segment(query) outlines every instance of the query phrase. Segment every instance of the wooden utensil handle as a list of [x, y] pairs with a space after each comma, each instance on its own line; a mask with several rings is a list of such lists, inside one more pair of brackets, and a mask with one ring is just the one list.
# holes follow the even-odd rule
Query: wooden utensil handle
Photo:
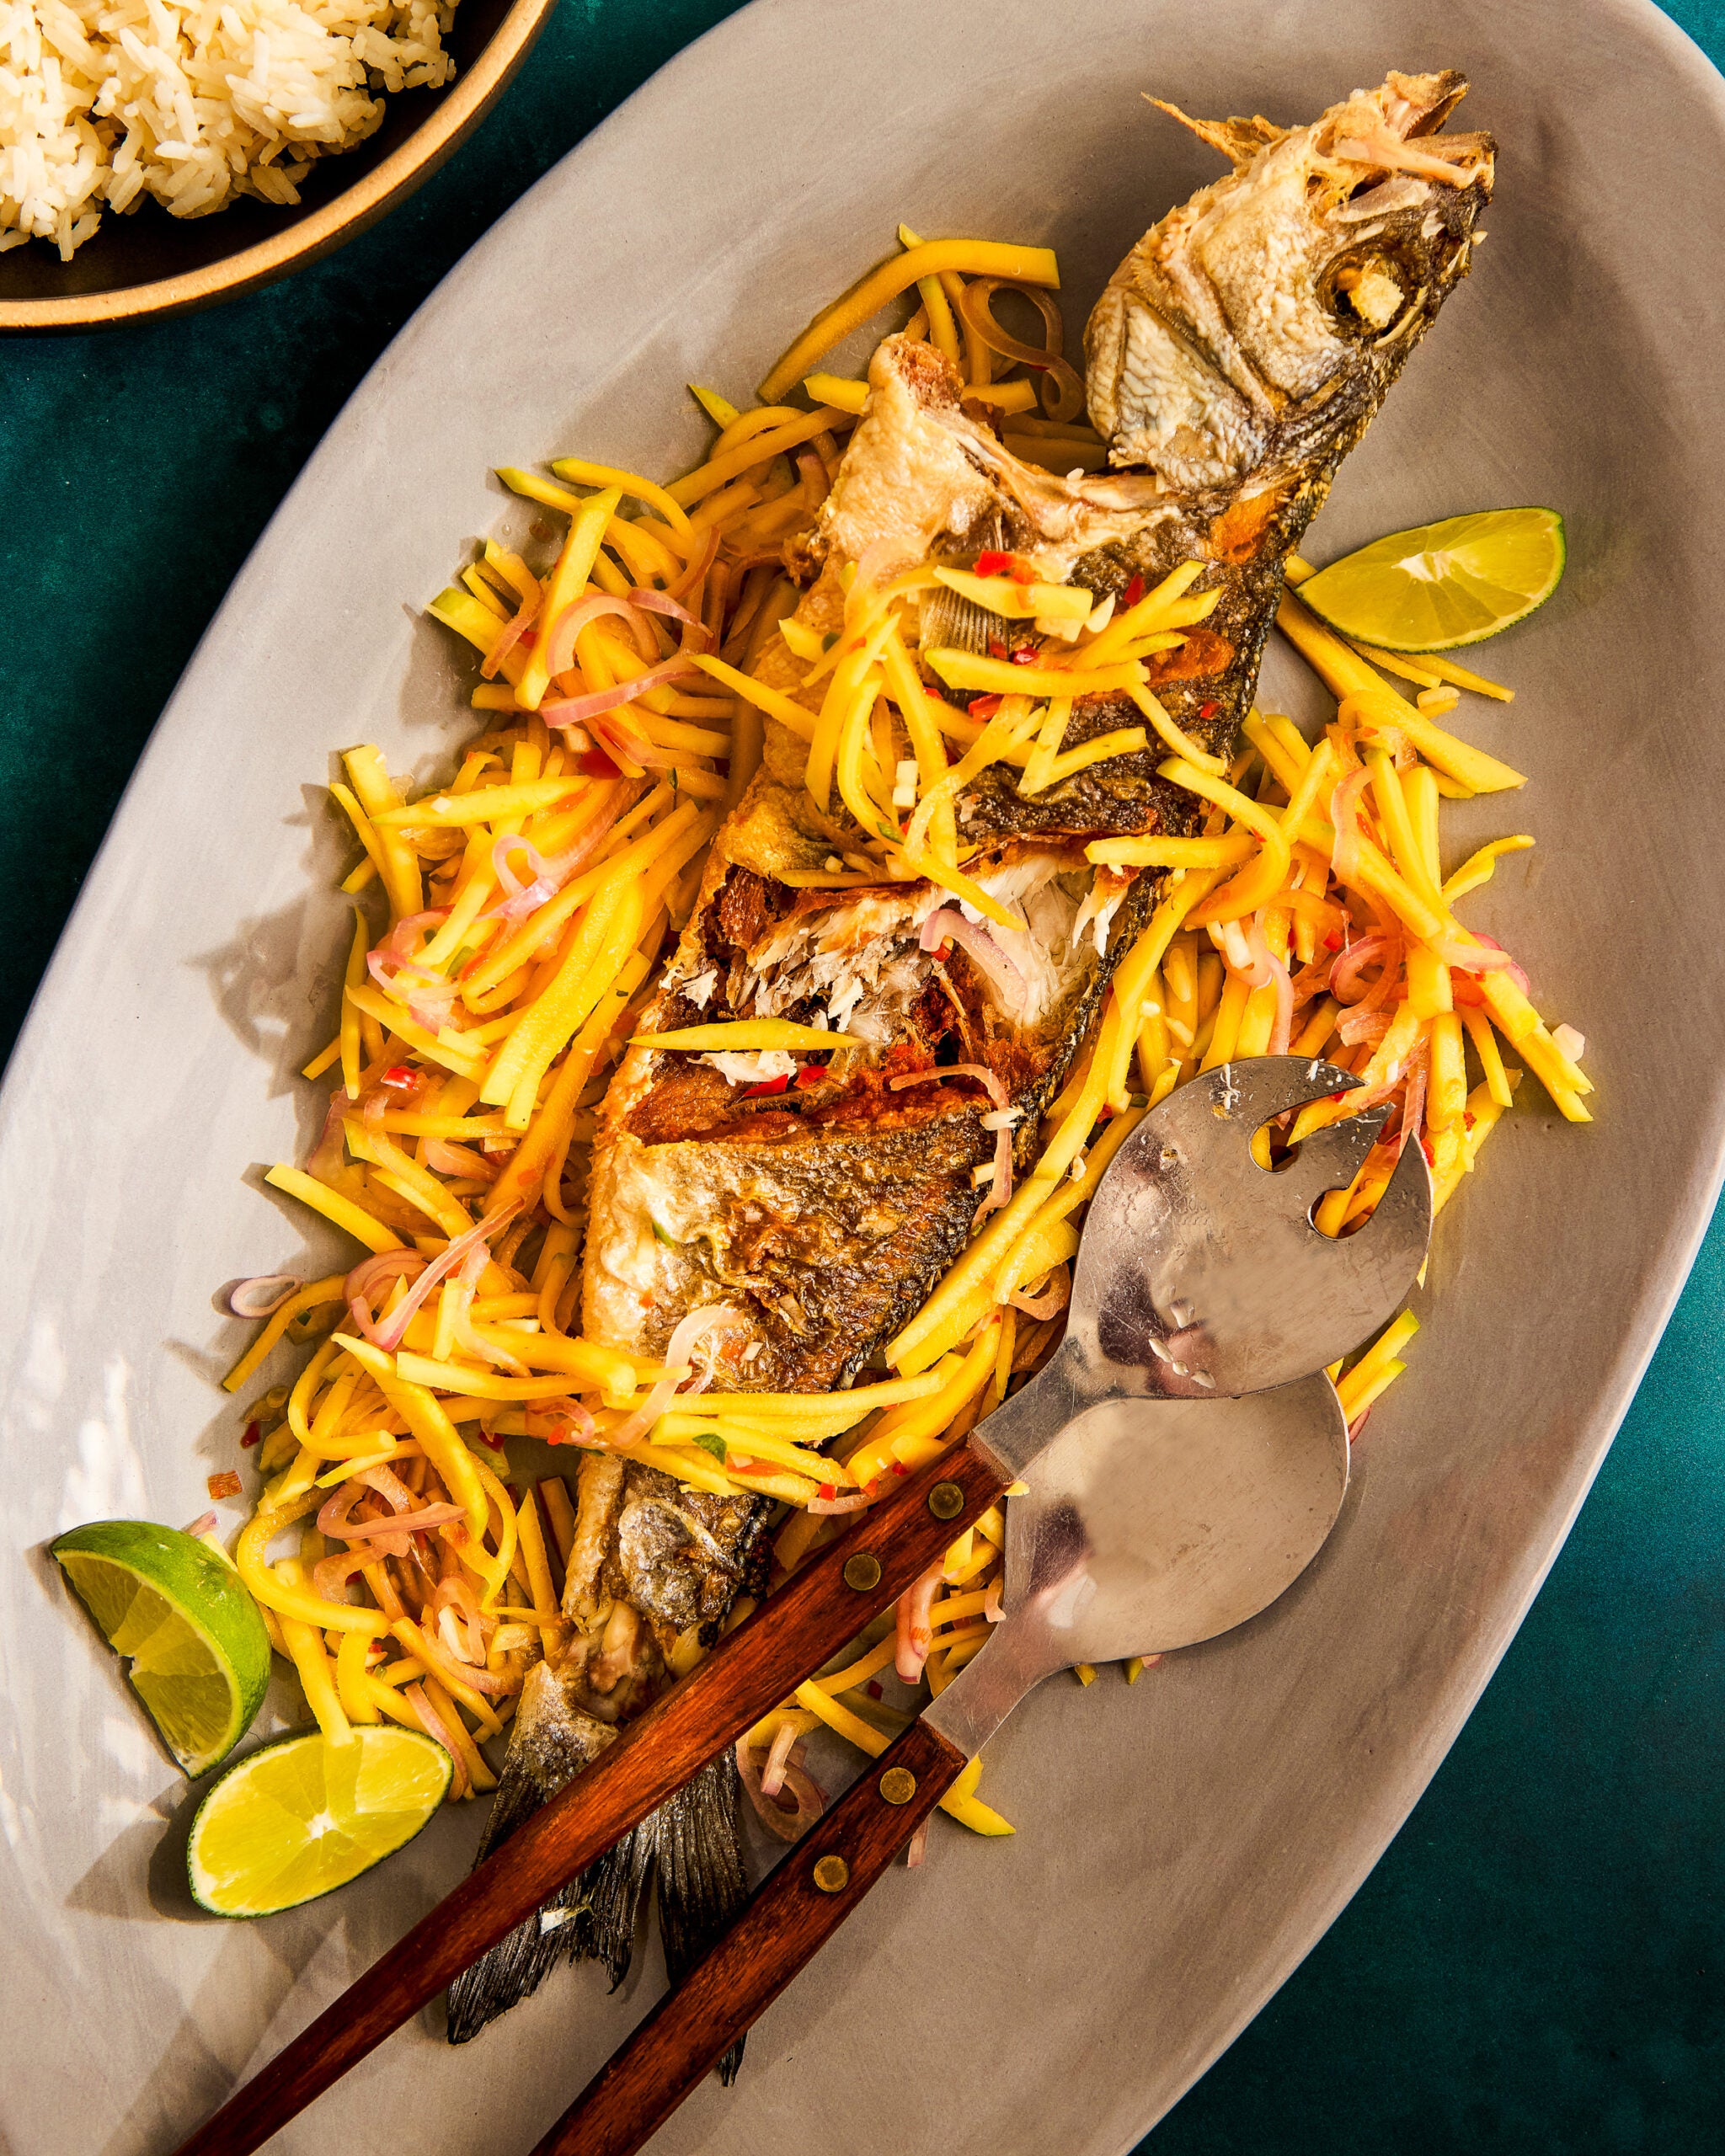
[[959, 1776], [966, 1764], [963, 1753], [925, 1722], [917, 1721], [859, 1778], [830, 1813], [782, 1860], [732, 1927], [628, 2039], [534, 2150], [534, 2156], [633, 2156], [844, 1921]]
[[599, 1759], [531, 1818], [180, 2147], [179, 2156], [248, 2156], [471, 1964], [777, 1704], [916, 1580], [1001, 1495], [1002, 1478], [965, 1445], [913, 1475], [891, 1499], [860, 1514], [843, 1535], [719, 1643], [705, 1662], [625, 1729]]

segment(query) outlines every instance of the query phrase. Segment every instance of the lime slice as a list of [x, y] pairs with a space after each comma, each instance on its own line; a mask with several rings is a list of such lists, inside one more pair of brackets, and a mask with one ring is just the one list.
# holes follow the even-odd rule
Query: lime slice
[[1481, 642], [1525, 617], [1550, 596], [1562, 576], [1566, 559], [1563, 519], [1548, 508], [1524, 507], [1469, 514], [1388, 536], [1322, 569], [1297, 587], [1300, 600], [1341, 635], [1396, 651], [1439, 651]]
[[355, 1726], [349, 1741], [334, 1742], [317, 1732], [290, 1737], [252, 1753], [228, 1769], [209, 1791], [195, 1815], [189, 1842], [188, 1868], [192, 1895], [206, 1909], [229, 1917], [253, 1917], [291, 1908], [347, 1883], [418, 1835], [442, 1801], [453, 1769], [448, 1753], [428, 1737], [389, 1724]]
[[113, 1651], [131, 1661], [130, 1678], [170, 1752], [188, 1776], [197, 1776], [225, 1756], [248, 1729], [262, 1702], [270, 1677], [270, 1644], [257, 1607], [232, 1566], [210, 1546], [186, 1533], [145, 1522], [107, 1521], [81, 1527], [57, 1538], [51, 1550]]

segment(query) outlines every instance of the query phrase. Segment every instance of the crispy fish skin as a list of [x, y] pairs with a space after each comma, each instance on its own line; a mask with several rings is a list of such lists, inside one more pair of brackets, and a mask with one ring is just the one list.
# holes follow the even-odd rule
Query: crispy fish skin
[[[964, 1242], [980, 1199], [972, 1178], [992, 1150], [981, 1086], [933, 1078], [937, 1063], [985, 1062], [1019, 1109], [1018, 1162], [1156, 894], [1153, 876], [1123, 877], [1080, 898], [1083, 841], [1097, 836], [1195, 829], [1194, 798], [1156, 776], [1162, 748], [1109, 760], [1027, 800], [1008, 766], [985, 770], [957, 804], [969, 873], [1021, 896], [1020, 993], [985, 979], [960, 950], [943, 965], [917, 948], [916, 927], [942, 895], [905, 884], [819, 899], [784, 884], [859, 839], [845, 811], [819, 812], [804, 789], [804, 744], [769, 718], [763, 766], [712, 847], [699, 894], [642, 1031], [761, 1014], [874, 1028], [867, 1049], [837, 1053], [818, 1085], [767, 1100], [702, 1059], [633, 1047], [608, 1090], [594, 1155], [584, 1275], [584, 1331], [611, 1345], [656, 1355], [688, 1310], [722, 1301], [746, 1313], [750, 1336], [723, 1343], [722, 1387], [825, 1390], [845, 1385], [917, 1306]], [[932, 347], [892, 337], [875, 354], [867, 405], [814, 531], [787, 551], [804, 590], [796, 617], [821, 635], [843, 626], [845, 567], [1015, 551], [1046, 580], [1083, 582], [1100, 599], [1196, 560], [1216, 608], [1151, 668], [1151, 686], [1180, 727], [1212, 751], [1227, 750], [1250, 704], [1288, 553], [1468, 261], [1493, 173], [1490, 139], [1436, 132], [1466, 87], [1458, 74], [1392, 75], [1295, 131], [1259, 118], [1183, 122], [1229, 158], [1234, 170], [1153, 227], [1119, 266], [1086, 330], [1088, 403], [1114, 469], [1062, 478], [1010, 456], [991, 417]], [[488, 1847], [653, 1695], [761, 1565], [759, 1501], [702, 1498], [652, 1470], [590, 1454], [582, 1460], [576, 1534], [564, 1594], [569, 1641], [518, 1710]], [[734, 1772], [717, 1761], [577, 1884], [548, 1951], [596, 1954], [619, 1977], [654, 1854], [672, 1979], [741, 1898]], [[527, 1926], [461, 1981], [463, 2036], [543, 1975], [546, 1934]], [[1075, 703], [1065, 746], [1140, 720], [1130, 702], [1105, 696]], [[821, 695], [777, 635], [756, 670], [813, 711]]]

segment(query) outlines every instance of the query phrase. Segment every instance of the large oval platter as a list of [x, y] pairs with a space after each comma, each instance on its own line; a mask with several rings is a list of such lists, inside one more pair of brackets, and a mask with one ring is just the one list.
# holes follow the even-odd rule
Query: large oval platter
[[[68, 1523], [120, 1512], [185, 1521], [235, 1454], [235, 1410], [214, 1387], [241, 1331], [211, 1300], [224, 1280], [334, 1256], [260, 1181], [260, 1166], [304, 1145], [317, 1107], [292, 1073], [327, 1036], [347, 911], [333, 887], [348, 857], [322, 792], [334, 750], [365, 738], [422, 777], [442, 768], [465, 723], [457, 655], [416, 611], [508, 510], [489, 468], [579, 451], [659, 473], [692, 462], [706, 438], [681, 383], [745, 394], [813, 309], [888, 248], [895, 225], [1054, 243], [1074, 328], [1124, 248], [1215, 165], [1140, 98], [1300, 120], [1388, 67], [1462, 67], [1474, 82], [1466, 115], [1503, 145], [1488, 247], [1338, 485], [1309, 547], [1324, 559], [1386, 530], [1489, 504], [1548, 502], [1568, 517], [1572, 568], [1557, 600], [1490, 653], [1518, 699], [1465, 714], [1471, 736], [1531, 774], [1525, 795], [1471, 803], [1455, 818], [1461, 841], [1527, 827], [1541, 841], [1471, 905], [1477, 924], [1514, 939], [1544, 1006], [1583, 1027], [1599, 1092], [1591, 1129], [1518, 1112], [1443, 1223], [1413, 1369], [1371, 1422], [1340, 1530], [1308, 1577], [1242, 1634], [1172, 1658], [1139, 1685], [1047, 1686], [992, 1747], [988, 1793], [1020, 1831], [1004, 1844], [937, 1828], [927, 1868], [898, 1872], [756, 2030], [739, 2088], [703, 2087], [661, 2137], [667, 2152], [1114, 2156], [1152, 2123], [1271, 1993], [1356, 1888], [1432, 1774], [1557, 1550], [1677, 1292], [1718, 1187], [1725, 1106], [1725, 1004], [1709, 992], [1725, 901], [1721, 542], [1720, 284], [1699, 237], [1725, 227], [1725, 94], [1700, 54], [1640, 0], [1557, 10], [1477, 0], [1218, 0], [1206, 8], [1118, 0], [759, 0], [670, 65], [493, 230], [396, 339], [304, 471], [211, 626], [131, 785], [10, 1069], [0, 1150], [0, 1407], [9, 1550], [0, 1620], [7, 2072], [0, 2084], [0, 2137], [19, 2156], [83, 2148], [116, 2156], [165, 2149], [463, 1871], [480, 1822], [467, 1806], [340, 1897], [251, 1926], [195, 1920], [173, 1873], [186, 1795], [55, 1578], [43, 1544]], [[590, 1971], [562, 1973], [473, 2047], [451, 2052], [430, 2015], [397, 2038], [275, 2144], [285, 2151], [526, 2149], [651, 1999], [661, 1981], [655, 1949], [614, 1999]], [[1300, 708], [1298, 667], [1274, 659], [1263, 701]]]

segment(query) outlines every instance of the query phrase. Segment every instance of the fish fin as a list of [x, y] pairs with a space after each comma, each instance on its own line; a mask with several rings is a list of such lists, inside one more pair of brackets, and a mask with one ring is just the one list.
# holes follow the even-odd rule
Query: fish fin
[[[656, 1814], [658, 1865], [656, 1894], [667, 1972], [673, 1987], [724, 1932], [745, 1903], [748, 1892], [742, 1858], [739, 1780], [734, 1755], [728, 1748], [660, 1806]], [[723, 2084], [732, 2085], [740, 2065], [745, 2040], [740, 2037], [718, 2063]]]
[[622, 1983], [632, 1962], [642, 1900], [655, 1851], [657, 1812], [627, 1833], [574, 1882], [586, 1912], [579, 1926], [572, 1929], [567, 1948], [572, 1961], [598, 1960], [606, 1967], [612, 1992]]
[[[553, 1673], [542, 1662], [529, 1672], [490, 1815], [474, 1861], [481, 1862], [613, 1740], [614, 1732], [573, 1706]], [[575, 1947], [585, 1924], [585, 1875], [551, 1895], [542, 1906], [454, 1980], [446, 1996], [446, 2039], [451, 2045], [470, 2041], [493, 2019], [534, 1991], [558, 1959]]]
[[1259, 115], [1208, 120], [1193, 117], [1167, 101], [1146, 96], [1146, 101], [1161, 109], [1227, 157], [1237, 171], [1243, 168], [1266, 147], [1282, 139], [1288, 131]]

